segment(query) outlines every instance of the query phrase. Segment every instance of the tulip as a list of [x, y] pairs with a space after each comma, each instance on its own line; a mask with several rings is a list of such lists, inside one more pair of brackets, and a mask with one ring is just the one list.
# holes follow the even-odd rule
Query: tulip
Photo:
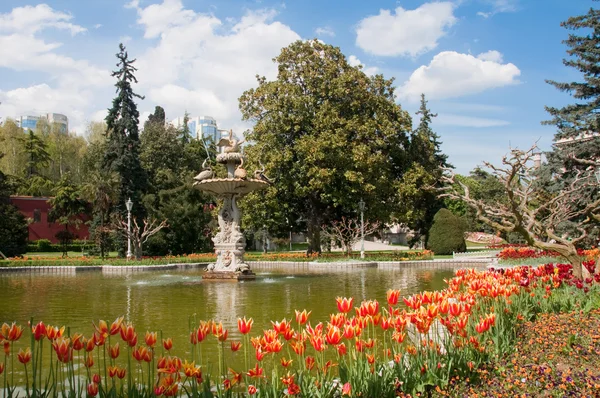
[[148, 351], [147, 347], [143, 346], [140, 346], [136, 348], [138, 349], [133, 350], [132, 354], [135, 359], [139, 362], [143, 361], [144, 360], [146, 356]]
[[297, 384], [293, 383], [289, 385], [287, 391], [288, 395], [296, 395], [300, 393], [300, 388]]
[[117, 372], [117, 376], [119, 379], [123, 379], [126, 375], [126, 369], [124, 368], [119, 368]]
[[99, 320], [97, 327], [94, 323], [94, 326], [98, 334], [104, 337], [107, 337], [109, 333], [108, 325], [106, 321], [103, 320]]
[[10, 326], [6, 323], [3, 324], [1, 328], [1, 332], [3, 336], [7, 341], [12, 342], [19, 340], [23, 332], [23, 328], [15, 323], [14, 321]]
[[248, 334], [251, 330], [253, 323], [253, 318], [248, 319], [247, 321], [245, 317], [242, 319], [243, 318], [238, 318], [238, 329], [241, 334]]
[[4, 341], [3, 344], [3, 349], [6, 357], [10, 355], [10, 342], [8, 341]]
[[157, 341], [157, 333], [155, 332], [151, 332], [147, 331], [145, 335], [145, 342], [147, 346], [153, 348], [155, 345]]
[[297, 310], [295, 310], [296, 318], [297, 323], [301, 325], [305, 324], [307, 322], [308, 318], [312, 311], [308, 311], [304, 310], [301, 312], [300, 312]]
[[338, 354], [338, 355], [342, 356], [346, 354], [347, 353], [347, 349], [345, 343], [341, 343], [336, 346], [336, 347]]
[[231, 384], [232, 386], [240, 383], [242, 379], [243, 375], [243, 373], [238, 373], [233, 370], [234, 369], [229, 368], [228, 370], [232, 375]]
[[85, 341], [83, 335], [82, 335], [78, 333], [74, 333], [71, 339], [72, 341], [72, 345], [74, 350], [79, 351], [85, 347]]
[[120, 334], [122, 338], [125, 342], [127, 342], [130, 347], [133, 347], [137, 345], [137, 334], [135, 331], [134, 327], [131, 323], [127, 323], [127, 325], [123, 324], [122, 326], [121, 324]]
[[95, 335], [93, 335], [89, 340], [85, 341], [85, 346], [86, 352], [92, 352], [95, 347]]
[[97, 384], [100, 384], [101, 380], [101, 378], [99, 374], [93, 374], [92, 379], [93, 382]]
[[114, 359], [118, 358], [120, 351], [119, 343], [117, 342], [116, 344], [111, 347], [110, 348], [109, 353], [111, 358]]
[[350, 325], [345, 325], [343, 335], [345, 339], [350, 339], [354, 337], [354, 327]]
[[42, 339], [42, 338], [46, 336], [46, 328], [44, 324], [40, 321], [36, 326], [32, 327], [32, 332], [36, 341], [38, 341]]
[[108, 374], [110, 378], [114, 378], [117, 374], [119, 368], [116, 366], [110, 366], [106, 369], [108, 369]]
[[238, 341], [238, 342], [231, 341], [231, 348], [232, 352], [237, 352], [241, 347], [241, 342]]
[[255, 368], [251, 369], [247, 372], [247, 375], [254, 378], [255, 377], [263, 377], [263, 369], [258, 367], [258, 362], [255, 366]]
[[31, 351], [29, 347], [28, 346], [24, 352], [21, 348], [19, 351], [17, 355], [18, 361], [25, 365], [31, 360]]
[[87, 368], [89, 368], [93, 367], [94, 363], [93, 354], [89, 352], [85, 360], [85, 363], [84, 363]]
[[70, 345], [70, 340], [67, 338], [60, 337], [53, 342], [52, 345], [57, 355], [57, 359], [61, 362], [66, 363], [70, 362], [73, 358], [73, 351]]
[[98, 393], [98, 384], [94, 383], [91, 383], [87, 385], [87, 392], [88, 396], [93, 397], [95, 397]]
[[262, 358], [263, 360], [265, 354], [264, 353], [260, 347], [258, 349], [257, 347], [255, 354], [257, 361], [262, 361]]
[[201, 342], [205, 339], [208, 334], [208, 327], [204, 327], [200, 326], [197, 330], [196, 332], [195, 339], [196, 343], [200, 343]]
[[286, 331], [290, 329], [291, 327], [290, 323], [284, 318], [281, 322], [272, 322], [273, 326], [273, 328], [277, 333], [282, 335], [286, 333]]
[[329, 323], [339, 328], [343, 328], [347, 321], [346, 314], [342, 313], [338, 313], [336, 314], [330, 314], [330, 321]]
[[293, 360], [286, 360], [285, 357], [282, 357], [280, 361], [281, 365], [286, 368], [292, 364]]
[[315, 364], [315, 358], [311, 356], [307, 356], [305, 359], [306, 367], [308, 370], [312, 370]]
[[342, 390], [342, 396], [351, 396], [351, 384], [348, 382], [347, 382], [343, 385]]
[[228, 332], [228, 330], [223, 328], [223, 326], [221, 322], [218, 323], [220, 324], [213, 323], [212, 328], [212, 333], [219, 341], [223, 342], [227, 340]]
[[389, 289], [387, 292], [387, 301], [390, 306], [395, 306], [398, 302], [399, 297], [400, 293], [400, 290], [395, 290]]
[[196, 367], [195, 362], [187, 363], [187, 359], [182, 365], [184, 373], [187, 377], [195, 377], [197, 373], [200, 369]]
[[109, 333], [111, 335], [115, 335], [119, 333], [120, 333], [121, 327], [124, 317], [122, 316], [118, 318], [111, 324], [111, 325]]
[[248, 393], [249, 395], [253, 395], [257, 393], [257, 388], [253, 385], [249, 385], [248, 388]]
[[338, 311], [342, 313], [347, 313], [352, 309], [353, 305], [353, 298], [347, 298], [337, 297], [336, 299]]
[[332, 345], [336, 345], [340, 343], [342, 338], [342, 334], [339, 328], [335, 326], [331, 325], [328, 328], [327, 333], [325, 337], [327, 344]]
[[4, 363], [0, 363], [0, 376], [4, 371], [4, 365], [5, 367]]

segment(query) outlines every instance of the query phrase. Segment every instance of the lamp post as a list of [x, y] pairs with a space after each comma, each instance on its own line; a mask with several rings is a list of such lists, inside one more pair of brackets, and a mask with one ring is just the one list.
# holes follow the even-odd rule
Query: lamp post
[[126, 203], [127, 213], [127, 225], [128, 235], [127, 233], [128, 241], [128, 245], [127, 252], [126, 256], [128, 261], [132, 256], [131, 247], [131, 211], [133, 206], [133, 202], [132, 202], [129, 197]]
[[289, 250], [291, 253], [292, 249], [292, 231], [290, 222], [288, 217], [286, 217], [286, 221], [288, 225], [289, 231]]
[[363, 259], [365, 258], [364, 245], [364, 218], [365, 202], [361, 199], [358, 204], [361, 214], [361, 245], [360, 258]]

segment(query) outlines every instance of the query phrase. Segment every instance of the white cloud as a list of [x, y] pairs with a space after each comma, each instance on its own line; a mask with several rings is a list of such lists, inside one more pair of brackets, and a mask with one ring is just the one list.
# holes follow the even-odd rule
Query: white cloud
[[[226, 127], [239, 125], [241, 116], [238, 110], [238, 98], [244, 91], [256, 85], [256, 75], [263, 75], [270, 79], [276, 78], [277, 66], [271, 59], [278, 55], [282, 47], [300, 39], [299, 35], [283, 24], [273, 20], [277, 13], [272, 9], [248, 11], [241, 19], [224, 23], [214, 16], [184, 9], [179, 1], [165, 0], [160, 6], [169, 6], [171, 15], [185, 15], [177, 24], [154, 20], [158, 25], [146, 26], [147, 19], [139, 17], [138, 22], [145, 28], [144, 37], [155, 37], [159, 32], [159, 40], [143, 54], [136, 54], [139, 85], [135, 90], [148, 96], [148, 100], [140, 104], [142, 110], [150, 109], [157, 105], [164, 106], [169, 117], [182, 116], [186, 110], [192, 115], [210, 115], [216, 118], [220, 126]], [[147, 8], [138, 10], [138, 15], [146, 15]]]
[[325, 27], [317, 27], [315, 30], [315, 34], [318, 36], [324, 36], [335, 37], [335, 33], [333, 29], [332, 28], [328, 26], [323, 26]]
[[491, 50], [484, 53], [478, 54], [477, 58], [483, 61], [489, 61], [497, 63], [502, 63], [503, 61], [503, 55], [499, 52], [495, 50]]
[[450, 2], [436, 2], [424, 4], [414, 10], [406, 10], [401, 7], [397, 7], [394, 14], [388, 10], [380, 10], [379, 15], [366, 17], [358, 23], [356, 43], [360, 48], [369, 53], [384, 56], [410, 56], [414, 57], [429, 51], [437, 47], [439, 39], [447, 33], [447, 29], [455, 24], [457, 20], [453, 14], [455, 5]]
[[67, 30], [73, 35], [84, 32], [88, 29], [68, 22], [72, 19], [72, 15], [56, 11], [46, 4], [40, 4], [34, 7], [28, 6], [14, 8], [10, 13], [0, 14], [0, 31], [7, 31], [11, 32], [32, 34], [47, 28], [53, 28]]
[[436, 125], [448, 126], [471, 127], [475, 128], [496, 127], [509, 125], [511, 123], [509, 121], [498, 119], [494, 119], [477, 117], [460, 115], [444, 113], [440, 113], [436, 119], [433, 120]]
[[487, 19], [488, 18], [498, 13], [512, 12], [516, 12], [518, 9], [518, 0], [484, 0], [482, 2], [491, 7], [491, 11], [486, 12], [482, 11], [477, 12], [477, 15]]
[[521, 72], [514, 64], [510, 63], [505, 64], [487, 59], [502, 59], [501, 53], [490, 55], [491, 52], [483, 53], [483, 59], [467, 54], [458, 53], [453, 51], [447, 51], [437, 54], [428, 65], [424, 65], [415, 70], [410, 77], [399, 89], [400, 98], [416, 101], [423, 92], [430, 99], [439, 99], [457, 97], [481, 92], [490, 89], [519, 83], [518, 78]]
[[362, 66], [362, 69], [364, 73], [370, 76], [374, 75], [378, 73], [378, 68], [376, 67], [367, 67], [354, 55], [350, 55], [348, 58], [348, 63], [352, 66]]
[[145, 8], [140, 9], [137, 3], [132, 2], [138, 10], [138, 23], [145, 26], [144, 38], [153, 38], [158, 36], [173, 27], [181, 26], [189, 24], [193, 19], [195, 15], [194, 11], [190, 10], [185, 10], [180, 0], [165, 0], [160, 4], [152, 4]]
[[97, 24], [95, 24], [94, 27], [96, 29], [98, 29], [102, 27], [104, 25], [99, 23]]

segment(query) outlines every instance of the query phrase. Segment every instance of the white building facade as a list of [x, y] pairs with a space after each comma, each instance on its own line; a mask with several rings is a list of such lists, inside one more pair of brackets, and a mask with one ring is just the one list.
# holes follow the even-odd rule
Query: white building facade
[[18, 126], [26, 130], [35, 130], [37, 126], [38, 121], [43, 120], [47, 121], [51, 125], [58, 125], [61, 132], [66, 134], [68, 131], [68, 118], [66, 115], [55, 113], [47, 113], [47, 114], [38, 116], [28, 115], [19, 116], [16, 120]]
[[[217, 126], [216, 120], [210, 116], [199, 116], [197, 117], [188, 117], [188, 127], [193, 137], [197, 139], [208, 138], [212, 140], [216, 143], [220, 140], [221, 134]], [[170, 122], [175, 128], [179, 128], [183, 127], [184, 117], [178, 117]]]

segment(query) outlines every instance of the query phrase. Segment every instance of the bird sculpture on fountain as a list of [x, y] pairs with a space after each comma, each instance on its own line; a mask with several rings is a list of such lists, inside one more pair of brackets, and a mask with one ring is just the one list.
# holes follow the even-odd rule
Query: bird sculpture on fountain
[[272, 181], [264, 174], [265, 170], [265, 166], [259, 160], [259, 163], [262, 169], [259, 169], [254, 172], [254, 178], [268, 183], [268, 184], [272, 185]]
[[194, 185], [198, 184], [199, 183], [204, 180], [210, 179], [214, 177], [214, 173], [210, 165], [207, 165], [208, 158], [206, 158], [203, 163], [202, 165], [202, 169], [203, 169], [198, 175], [194, 177], [195, 182]]
[[247, 171], [243, 168], [242, 167], [244, 163], [244, 159], [245, 158], [241, 157], [241, 162], [239, 166], [236, 169], [234, 173], [234, 178], [245, 179], [247, 178]]
[[229, 134], [229, 138], [221, 138], [221, 139], [217, 144], [217, 146], [222, 147], [224, 147], [224, 153], [229, 153], [240, 152], [240, 148], [241, 144], [245, 142], [245, 139], [240, 141], [236, 140], [233, 136], [233, 132], [230, 128]]

